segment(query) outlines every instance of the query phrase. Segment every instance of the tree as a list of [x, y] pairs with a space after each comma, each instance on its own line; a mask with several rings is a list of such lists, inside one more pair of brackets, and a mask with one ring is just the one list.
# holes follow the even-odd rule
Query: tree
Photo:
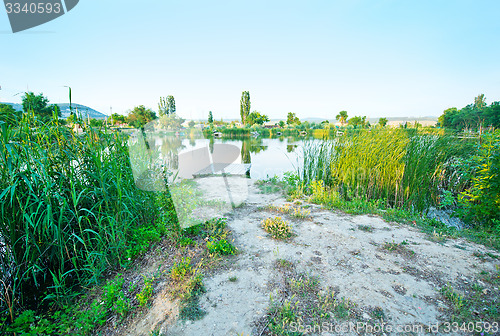
[[32, 92], [26, 92], [22, 99], [22, 104], [24, 112], [32, 111], [42, 122], [47, 122], [52, 118], [54, 111], [58, 117], [61, 117], [61, 113], [59, 107], [56, 105], [49, 105], [49, 100], [41, 94], [36, 95]]
[[288, 125], [292, 125], [295, 124], [300, 125], [300, 121], [298, 117], [296, 117], [296, 114], [291, 112], [290, 111], [287, 115], [287, 123]]
[[360, 117], [362, 116], [357, 116], [353, 117], [348, 120], [348, 124], [354, 126], [355, 128], [358, 126], [364, 127], [366, 123], [366, 116]]
[[111, 121], [113, 125], [116, 124], [122, 124], [126, 123], [127, 119], [126, 117], [122, 115], [117, 113], [113, 113], [111, 116]]
[[457, 119], [459, 112], [458, 114], [458, 110], [456, 107], [452, 107], [445, 110], [442, 115], [438, 118], [438, 122], [441, 128], [442, 127], [455, 127], [455, 123], [459, 121]]
[[172, 114], [176, 112], [175, 100], [173, 96], [171, 95], [170, 95], [165, 98], [166, 97], [160, 97], [160, 101], [158, 105], [158, 110], [160, 116]]
[[486, 102], [486, 99], [484, 95], [485, 94], [481, 94], [476, 97], [475, 96], [474, 103], [474, 108], [480, 110], [487, 106]]
[[254, 111], [248, 115], [246, 120], [249, 125], [258, 124], [258, 125], [262, 125], [270, 120], [268, 116], [264, 115], [261, 115], [258, 111]]
[[171, 113], [173, 114], [164, 115], [159, 118], [159, 122], [161, 126], [165, 129], [172, 130], [177, 130], [181, 129], [182, 125], [183, 122], [184, 124], [185, 119], [178, 117], [175, 113]]
[[129, 113], [127, 119], [128, 124], [136, 128], [140, 128], [142, 127], [151, 121], [157, 118], [156, 114], [152, 110], [147, 108], [143, 105], [141, 105], [136, 107], [131, 111]]
[[341, 124], [343, 127], [346, 122], [348, 118], [348, 116], [347, 111], [343, 111], [345, 110], [341, 111], [340, 111], [338, 115], [336, 116], [336, 120], [338, 120]]
[[251, 103], [250, 100], [250, 96], [249, 91], [242, 91], [242, 96], [240, 100], [240, 113], [242, 124], [246, 124], [247, 123], [246, 119], [248, 116], [250, 112]]
[[194, 127], [196, 123], [195, 124], [194, 120], [190, 120], [192, 121], [189, 121], [188, 125], [191, 129], [192, 128]]
[[70, 125], [75, 123], [77, 118], [76, 117], [74, 113], [71, 113], [73, 114], [69, 114], [71, 115], [67, 117], [66, 122], [69, 126]]
[[213, 123], [213, 116], [212, 111], [209, 111], [208, 120], [208, 122], [211, 126]]
[[90, 120], [90, 126], [95, 127], [102, 127], [104, 124], [104, 120], [102, 119], [97, 119], [93, 118], [91, 119]]
[[378, 122], [378, 123], [381, 127], [385, 127], [386, 126], [388, 122], [387, 118], [380, 118]]
[[14, 126], [18, 124], [21, 117], [21, 112], [16, 110], [10, 105], [4, 104], [0, 104], [0, 122], [4, 122], [8, 125]]
[[445, 110], [438, 120], [439, 126], [457, 129], [470, 128], [474, 128], [479, 129], [484, 126], [500, 127], [500, 102], [493, 102], [488, 107], [483, 93], [474, 98], [474, 103], [466, 106], [461, 109], [458, 109], [454, 107]]
[[278, 124], [282, 129], [285, 125], [285, 122], [282, 120], [280, 120]]

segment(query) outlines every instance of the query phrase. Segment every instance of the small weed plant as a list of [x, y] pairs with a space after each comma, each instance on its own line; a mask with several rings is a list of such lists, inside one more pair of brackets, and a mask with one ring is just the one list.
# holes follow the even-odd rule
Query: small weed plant
[[236, 247], [225, 239], [222, 239], [218, 240], [208, 241], [206, 245], [208, 250], [210, 254], [228, 255], [232, 255], [236, 253]]
[[153, 292], [153, 284], [154, 278], [152, 277], [148, 277], [144, 276], [144, 285], [140, 292], [136, 296], [140, 306], [142, 307], [146, 306], [150, 299], [151, 299]]
[[268, 218], [262, 221], [262, 226], [264, 230], [270, 234], [273, 238], [278, 239], [287, 239], [293, 236], [292, 228], [289, 223], [285, 221], [280, 217], [276, 217], [272, 218]]

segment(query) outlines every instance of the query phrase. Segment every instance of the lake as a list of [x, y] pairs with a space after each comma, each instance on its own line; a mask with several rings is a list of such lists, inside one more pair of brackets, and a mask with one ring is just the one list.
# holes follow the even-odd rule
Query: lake
[[178, 136], [164, 135], [155, 133], [153, 134], [147, 134], [148, 148], [159, 154], [156, 159], [163, 162], [167, 161], [171, 163], [171, 168], [177, 169], [179, 165], [179, 157], [191, 156], [199, 158], [210, 153], [208, 160], [212, 161], [214, 154], [214, 150], [218, 148], [223, 151], [234, 153], [233, 157], [226, 162], [239, 163], [251, 163], [250, 176], [253, 179], [263, 179], [277, 175], [282, 176], [284, 172], [291, 171], [296, 171], [301, 159], [302, 151], [302, 145], [309, 140], [304, 137], [298, 137], [284, 136], [272, 138], [257, 137], [205, 138], [200, 134], [187, 136]]

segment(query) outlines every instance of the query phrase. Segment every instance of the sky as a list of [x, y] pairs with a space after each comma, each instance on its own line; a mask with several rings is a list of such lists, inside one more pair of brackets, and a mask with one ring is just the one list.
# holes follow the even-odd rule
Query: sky
[[160, 97], [174, 95], [178, 115], [188, 119], [206, 119], [210, 110], [216, 119], [239, 118], [239, 103], [242, 91], [250, 91], [252, 109], [268, 115], [271, 119], [286, 118], [287, 112], [295, 112], [300, 119], [311, 117], [334, 119], [340, 110], [346, 110], [350, 116], [387, 117], [438, 116], [449, 107], [462, 107], [471, 103], [478, 94], [484, 93], [488, 103], [500, 100], [500, 1], [422, 0], [343, 0], [263, 1], [119, 0], [82, 0], [74, 9], [57, 19], [26, 31], [12, 34], [6, 11], [0, 8], [0, 101], [20, 102], [22, 93], [27, 90], [44, 94], [52, 102], [68, 103], [68, 85], [72, 88], [72, 100], [107, 114], [111, 112], [125, 114], [136, 106], [144, 105], [156, 111]]

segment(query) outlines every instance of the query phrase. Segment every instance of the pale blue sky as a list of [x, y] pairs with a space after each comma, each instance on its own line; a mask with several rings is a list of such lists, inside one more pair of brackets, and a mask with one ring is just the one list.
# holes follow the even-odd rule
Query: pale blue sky
[[453, 106], [462, 107], [472, 102], [479, 93], [484, 93], [488, 103], [500, 100], [500, 1], [389, 0], [301, 1], [179, 1], [82, 0], [73, 10], [58, 19], [25, 32], [11, 34], [6, 11], [0, 9], [0, 101], [19, 102], [18, 92], [28, 90], [44, 93], [53, 102], [68, 102], [66, 84], [73, 88], [73, 102], [85, 104], [107, 114], [113, 106], [113, 112], [124, 113], [140, 103], [156, 110], [159, 96], [174, 95], [179, 115], [188, 118], [206, 118], [210, 109], [216, 118], [239, 118], [239, 99], [243, 90], [250, 91], [252, 108], [275, 118], [281, 118], [291, 111], [301, 117], [333, 118], [342, 109], [350, 114], [377, 117], [440, 115], [444, 109]]

